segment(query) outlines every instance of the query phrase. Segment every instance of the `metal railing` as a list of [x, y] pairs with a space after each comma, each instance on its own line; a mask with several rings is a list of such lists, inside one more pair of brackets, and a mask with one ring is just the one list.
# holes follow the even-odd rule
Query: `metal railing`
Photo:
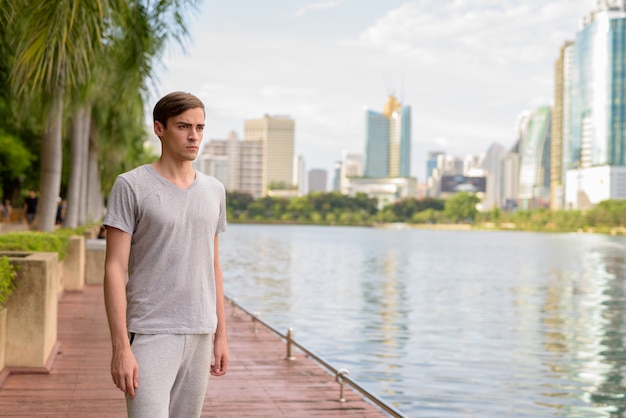
[[260, 319], [258, 313], [252, 313], [235, 301], [234, 298], [226, 297], [229, 303], [230, 303], [251, 317], [253, 324], [253, 332], [258, 333], [258, 324], [262, 325], [286, 341], [286, 360], [295, 360], [293, 353], [293, 347], [295, 346], [309, 357], [313, 359], [333, 374], [340, 388], [339, 401], [345, 403], [344, 392], [344, 385], [347, 383], [354, 389], [388, 414], [393, 417], [404, 418], [402, 414], [379, 398], [362, 387], [357, 382], [350, 378], [348, 370], [344, 369], [337, 369], [321, 357], [297, 342], [294, 338], [294, 334], [293, 329], [289, 328], [286, 335], [282, 333], [269, 324]]

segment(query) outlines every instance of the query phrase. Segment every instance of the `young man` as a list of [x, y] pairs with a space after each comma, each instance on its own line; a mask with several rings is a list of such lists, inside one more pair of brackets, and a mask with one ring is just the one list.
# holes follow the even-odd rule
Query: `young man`
[[192, 166], [202, 140], [205, 123], [204, 104], [192, 94], [174, 92], [163, 97], [154, 107], [154, 132], [161, 140], [162, 156], [154, 163], [141, 166], [118, 177], [110, 193], [104, 224], [107, 228], [104, 292], [112, 343], [111, 373], [116, 386], [126, 394], [128, 417], [133, 418], [200, 417], [209, 376], [220, 376], [226, 373], [229, 361], [224, 312], [223, 280], [218, 251], [218, 234], [226, 229], [225, 189], [217, 180], [194, 170]]

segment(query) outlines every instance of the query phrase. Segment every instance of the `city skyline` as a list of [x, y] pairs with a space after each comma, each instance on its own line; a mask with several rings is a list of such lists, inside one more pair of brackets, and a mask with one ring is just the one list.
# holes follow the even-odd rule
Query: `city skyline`
[[173, 53], [166, 57], [164, 69], [159, 79], [157, 95], [173, 90], [184, 90], [196, 93], [207, 105], [207, 127], [204, 138], [223, 138], [232, 130], [243, 134], [243, 120], [267, 114], [287, 114], [296, 121], [295, 153], [304, 156], [308, 167], [332, 171], [334, 162], [341, 159], [342, 152], [363, 153], [365, 133], [364, 107], [381, 112], [380, 103], [390, 93], [395, 93], [400, 100], [413, 108], [411, 174], [424, 182], [427, 152], [439, 149], [454, 155], [481, 154], [494, 142], [508, 147], [513, 145], [515, 120], [521, 111], [553, 103], [553, 67], [561, 45], [576, 35], [581, 17], [593, 9], [594, 2], [589, 0], [528, 1], [521, 4], [511, 1], [390, 1], [382, 3], [371, 1], [351, 1], [297, 2], [281, 0], [263, 5], [254, 2], [238, 0], [227, 3], [206, 0], [190, 23], [192, 42], [185, 55]]

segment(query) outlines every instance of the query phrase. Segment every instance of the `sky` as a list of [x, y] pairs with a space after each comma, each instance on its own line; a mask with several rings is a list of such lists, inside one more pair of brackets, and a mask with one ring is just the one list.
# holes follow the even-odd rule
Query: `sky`
[[393, 94], [412, 111], [412, 175], [425, 182], [427, 152], [436, 150], [460, 157], [483, 154], [494, 142], [509, 148], [514, 144], [514, 126], [519, 113], [553, 103], [554, 63], [564, 42], [575, 39], [581, 18], [594, 8], [595, 1], [589, 0], [238, 0], [204, 0], [188, 19], [189, 37], [183, 47], [173, 46], [167, 51], [154, 93], [156, 98], [175, 90], [191, 92], [199, 97], [206, 105], [206, 124], [204, 140], [225, 139], [232, 130], [242, 138], [244, 120], [260, 118], [264, 115], [287, 115], [295, 120], [295, 153], [304, 157], [307, 169], [320, 168], [328, 170], [331, 177], [334, 163], [340, 160], [344, 151], [363, 153], [365, 148], [365, 108], [381, 112], [389, 94]]

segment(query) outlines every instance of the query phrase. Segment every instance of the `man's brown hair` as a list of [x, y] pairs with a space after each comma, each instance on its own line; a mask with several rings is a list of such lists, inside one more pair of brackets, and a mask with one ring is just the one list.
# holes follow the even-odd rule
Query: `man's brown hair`
[[153, 122], [159, 121], [165, 129], [167, 126], [167, 120], [172, 117], [177, 116], [192, 108], [202, 108], [203, 112], [206, 110], [202, 101], [192, 94], [178, 91], [170, 93], [159, 100], [156, 104], [153, 111]]

